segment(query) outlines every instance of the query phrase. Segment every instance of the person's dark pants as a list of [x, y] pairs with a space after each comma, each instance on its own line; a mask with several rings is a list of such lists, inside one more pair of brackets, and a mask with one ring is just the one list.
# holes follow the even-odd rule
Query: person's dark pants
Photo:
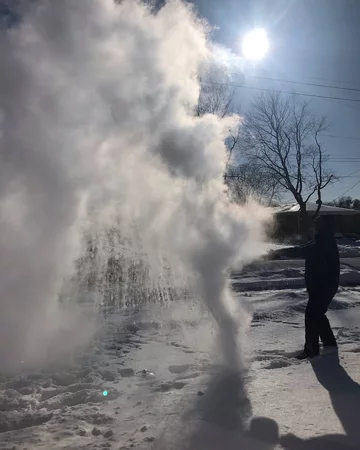
[[305, 313], [305, 352], [310, 356], [315, 356], [319, 354], [319, 338], [320, 338], [324, 346], [336, 346], [336, 340], [326, 315], [327, 310], [335, 294], [322, 291], [318, 292], [309, 292], [309, 298]]

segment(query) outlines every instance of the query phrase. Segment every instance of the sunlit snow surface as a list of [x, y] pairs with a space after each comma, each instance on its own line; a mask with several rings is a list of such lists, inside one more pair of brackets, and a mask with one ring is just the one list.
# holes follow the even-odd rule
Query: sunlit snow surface
[[[67, 366], [55, 364], [35, 370], [24, 367], [22, 373], [2, 375], [0, 397], [0, 448], [62, 449], [141, 448], [165, 450], [246, 449], [354, 449], [360, 446], [360, 433], [357, 421], [360, 415], [360, 371], [358, 360], [360, 349], [360, 289], [355, 286], [342, 287], [331, 307], [329, 317], [339, 341], [340, 364], [335, 353], [325, 355], [312, 363], [295, 361], [292, 353], [301, 348], [303, 341], [303, 316], [307, 294], [301, 289], [287, 289], [283, 287], [279, 290], [255, 290], [238, 292], [238, 298], [252, 315], [252, 321], [241, 341], [245, 367], [241, 373], [234, 373], [223, 367], [216, 341], [216, 330], [207, 312], [194, 301], [179, 302], [164, 306], [152, 305], [139, 311], [129, 310], [120, 313], [108, 311], [101, 316], [102, 324], [99, 334], [84, 354], [74, 355]], [[273, 265], [253, 271], [253, 278], [258, 277], [257, 282], [282, 275], [284, 284], [287, 276], [300, 269], [289, 265], [288, 272]]]

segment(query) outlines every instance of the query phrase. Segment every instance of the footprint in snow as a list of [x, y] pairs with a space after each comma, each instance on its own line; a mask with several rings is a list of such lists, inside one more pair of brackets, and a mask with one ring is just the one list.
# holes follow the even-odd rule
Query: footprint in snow
[[358, 346], [357, 348], [352, 348], [344, 350], [348, 353], [360, 353], [360, 349]]
[[290, 365], [301, 363], [294, 359], [297, 352], [287, 352], [280, 350], [276, 351], [266, 351], [261, 352], [261, 354], [256, 356], [253, 361], [263, 362], [261, 361], [270, 362], [262, 368], [270, 370], [273, 369], [277, 369], [292, 366]]
[[274, 359], [267, 365], [263, 368], [269, 370], [282, 368], [291, 366], [293, 363], [290, 361], [286, 359]]
[[174, 381], [176, 382], [163, 383], [158, 386], [155, 388], [155, 392], [168, 392], [172, 390], [180, 390], [186, 386], [188, 384], [184, 382]]
[[181, 348], [182, 346], [181, 345], [174, 342], [171, 342], [170, 345], [177, 348]]
[[192, 373], [181, 375], [174, 380], [176, 381], [181, 381], [194, 379], [202, 375], [200, 372], [195, 372], [193, 373]]
[[195, 352], [189, 348], [189, 347], [185, 345], [181, 345], [174, 342], [170, 342], [172, 343], [168, 344], [176, 348], [180, 349], [186, 354], [194, 354], [197, 352]]
[[189, 370], [191, 366], [189, 364], [185, 364], [183, 365], [173, 365], [168, 367], [168, 370], [172, 373], [176, 374], [180, 374], [185, 372]]

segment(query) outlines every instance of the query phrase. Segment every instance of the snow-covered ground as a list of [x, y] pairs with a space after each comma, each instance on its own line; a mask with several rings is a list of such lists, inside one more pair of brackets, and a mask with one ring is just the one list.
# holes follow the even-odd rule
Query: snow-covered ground
[[[342, 237], [336, 239], [338, 244], [339, 254], [341, 258], [360, 258], [360, 240], [355, 238], [350, 238]], [[260, 250], [257, 253], [255, 248], [255, 255], [266, 256], [267, 252], [271, 250], [276, 250], [293, 246], [290, 244], [276, 244], [272, 242], [267, 243], [262, 245]]]
[[[339, 341], [339, 360], [334, 352], [311, 362], [299, 362], [293, 358], [293, 352], [301, 348], [303, 341], [303, 316], [306, 303], [306, 291], [298, 288], [285, 289], [283, 284], [280, 290], [245, 291], [236, 293], [238, 299], [253, 316], [242, 340], [241, 350], [245, 366], [241, 373], [234, 373], [223, 366], [216, 344], [216, 331], [207, 312], [194, 302], [174, 303], [167, 306], [154, 305], [138, 311], [110, 315], [104, 318], [101, 331], [91, 344], [88, 351], [65, 366], [52, 365], [38, 370], [24, 368], [21, 374], [2, 375], [0, 389], [0, 449], [96, 449], [203, 450], [338, 449], [360, 449], [360, 367], [357, 360], [360, 350], [360, 287], [343, 285], [331, 306], [329, 317]], [[284, 262], [276, 262], [245, 272], [244, 280], [257, 278], [256, 282], [275, 279], [301, 278], [301, 261], [284, 268]], [[240, 276], [236, 274], [232, 281], [238, 284]]]
[[[233, 288], [237, 291], [244, 291], [278, 289], [301, 288], [305, 288], [304, 274], [305, 268], [305, 264], [304, 260], [284, 260], [275, 261], [261, 261], [248, 265], [242, 271], [233, 271], [232, 278]], [[341, 259], [340, 284], [344, 286], [360, 285], [360, 258], [348, 258]]]
[[360, 240], [356, 239], [344, 238], [338, 240], [338, 245], [340, 256], [344, 258], [356, 257], [360, 257]]

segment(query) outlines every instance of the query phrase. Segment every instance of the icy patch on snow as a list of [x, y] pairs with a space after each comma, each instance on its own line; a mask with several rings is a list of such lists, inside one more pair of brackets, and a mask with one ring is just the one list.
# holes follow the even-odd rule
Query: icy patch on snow
[[188, 371], [189, 370], [191, 366], [189, 365], [176, 365], [172, 366], [169, 366], [168, 369], [171, 373], [177, 374], [181, 374]]
[[293, 364], [292, 362], [286, 359], [281, 358], [278, 358], [274, 359], [268, 364], [263, 368], [270, 370], [274, 369], [278, 369], [282, 368], [287, 367]]

